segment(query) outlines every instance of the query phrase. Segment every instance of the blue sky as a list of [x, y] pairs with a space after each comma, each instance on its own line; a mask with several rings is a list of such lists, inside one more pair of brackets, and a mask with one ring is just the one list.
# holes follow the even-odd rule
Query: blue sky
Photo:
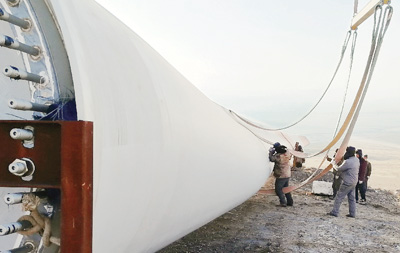
[[[166, 1], [156, 0], [132, 0], [128, 1], [110, 0], [96, 0], [130, 27], [173, 65], [180, 72], [205, 94], [216, 102], [243, 115], [276, 127], [284, 126], [297, 120], [311, 109], [327, 86], [338, 62], [342, 45], [353, 15], [353, 1], [344, 0], [320, 1], [315, 0], [305, 1], [228, 0], [203, 0], [199, 1], [177, 0]], [[357, 126], [355, 133], [369, 135], [388, 129], [393, 135], [382, 137], [394, 142], [400, 143], [400, 71], [400, 51], [396, 45], [400, 45], [399, 18], [396, 12], [400, 4], [393, 0], [394, 15], [385, 39], [369, 90]], [[309, 132], [331, 137], [341, 109], [349, 66], [350, 44], [347, 54], [337, 77], [330, 90], [318, 108], [303, 122], [289, 132], [310, 134]], [[371, 30], [373, 19], [371, 18], [359, 27], [353, 71], [346, 102], [345, 115], [361, 80], [371, 41]], [[359, 10], [369, 1], [359, 0]]]

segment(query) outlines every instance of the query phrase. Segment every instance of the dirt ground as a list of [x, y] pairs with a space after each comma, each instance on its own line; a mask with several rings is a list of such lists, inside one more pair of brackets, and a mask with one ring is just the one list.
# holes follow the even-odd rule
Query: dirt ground
[[[312, 188], [311, 184], [293, 192], [294, 207], [278, 207], [278, 197], [258, 193], [243, 204], [161, 250], [160, 253], [184, 252], [318, 252], [400, 252], [400, 192], [391, 193], [383, 190], [371, 189], [367, 190], [367, 205], [357, 204], [357, 218], [349, 218], [345, 216], [348, 212], [347, 197], [342, 205], [339, 218], [326, 215], [331, 209], [334, 201], [325, 196], [320, 196], [311, 194]], [[293, 171], [290, 186], [305, 179], [311, 174], [311, 170]], [[327, 181], [332, 181], [332, 174], [328, 173], [322, 180]], [[269, 179], [266, 184], [272, 184], [274, 179]]]

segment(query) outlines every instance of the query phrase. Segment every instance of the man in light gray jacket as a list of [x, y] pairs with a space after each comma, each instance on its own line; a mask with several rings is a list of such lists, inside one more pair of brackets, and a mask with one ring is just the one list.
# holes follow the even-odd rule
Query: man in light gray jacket
[[333, 164], [335, 169], [339, 172], [341, 172], [341, 177], [343, 180], [342, 184], [340, 187], [336, 197], [332, 211], [327, 214], [336, 217], [338, 216], [340, 207], [343, 201], [346, 196], [348, 197], [349, 209], [349, 214], [345, 216], [355, 218], [356, 214], [355, 188], [357, 184], [360, 164], [359, 159], [355, 157], [355, 153], [356, 149], [350, 146], [346, 148], [346, 152], [344, 155], [344, 162], [341, 166], [336, 168], [335, 164]]

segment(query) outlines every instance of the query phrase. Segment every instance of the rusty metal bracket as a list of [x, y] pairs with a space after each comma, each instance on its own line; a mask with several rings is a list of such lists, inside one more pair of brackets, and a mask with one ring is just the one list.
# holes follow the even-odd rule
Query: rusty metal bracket
[[[0, 121], [0, 187], [17, 187], [59, 189], [61, 193], [61, 217], [59, 221], [51, 221], [61, 226], [61, 252], [92, 252], [93, 172], [93, 122], [80, 121]], [[22, 157], [33, 161], [35, 165], [35, 170], [30, 181], [25, 181], [20, 177], [9, 172], [9, 165], [14, 161]], [[10, 133], [12, 129], [23, 129], [27, 126], [34, 127], [34, 146], [29, 148], [24, 146], [20, 140], [11, 138]]]

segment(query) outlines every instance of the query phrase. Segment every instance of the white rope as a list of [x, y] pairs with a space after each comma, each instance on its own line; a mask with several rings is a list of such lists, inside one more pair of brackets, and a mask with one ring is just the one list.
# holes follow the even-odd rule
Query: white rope
[[[285, 127], [277, 128], [269, 128], [258, 125], [244, 118], [232, 111], [230, 112], [233, 113], [237, 117], [248, 124], [252, 126], [263, 130], [270, 131], [277, 131], [286, 129], [291, 127], [299, 123], [312, 113], [312, 112], [319, 104], [322, 100], [323, 98], [326, 94], [334, 80], [344, 57], [344, 54], [347, 48], [347, 46], [351, 36], [351, 30], [349, 30], [346, 34], [345, 40], [344, 43], [342, 47], [341, 56], [339, 62], [331, 79], [327, 87], [318, 101], [307, 114], [302, 117], [301, 119]], [[352, 51], [350, 56], [351, 58], [350, 70], [349, 70], [347, 86], [348, 86], [350, 78], [352, 67], [355, 44], [357, 36], [357, 32], [355, 30], [353, 34]], [[345, 101], [343, 101], [342, 106], [342, 112], [344, 105]], [[339, 120], [337, 124], [339, 124], [341, 116], [340, 114], [339, 119]], [[346, 89], [346, 94], [347, 92], [347, 87]], [[337, 132], [337, 126], [336, 128], [335, 132], [336, 130]]]
[[354, 9], [353, 16], [355, 16], [358, 12], [358, 0], [355, 0], [354, 3]]
[[[273, 131], [285, 130], [296, 125], [302, 121], [310, 115], [320, 103], [325, 96], [327, 92], [331, 86], [337, 74], [343, 60], [351, 34], [351, 30], [349, 30], [346, 34], [346, 35], [342, 48], [340, 59], [335, 70], [333, 75], [328, 85], [321, 96], [316, 103], [305, 115], [295, 122], [291, 124], [284, 127], [276, 128], [268, 128], [262, 127], [255, 125], [254, 126], [264, 130]], [[237, 115], [238, 117], [242, 119], [241, 117]]]
[[[368, 60], [360, 86], [355, 99], [354, 100], [351, 110], [348, 114], [346, 119], [339, 132], [331, 142], [322, 150], [314, 154], [309, 155], [305, 153], [299, 153], [297, 157], [304, 158], [308, 158], [316, 156], [321, 154], [328, 150], [336, 144], [342, 136], [347, 128], [353, 128], [355, 124], [354, 117], [358, 117], [359, 110], [361, 109], [361, 105], [363, 101], [373, 73], [377, 58], [379, 53], [383, 38], [390, 23], [391, 17], [392, 17], [393, 9], [390, 5], [386, 7], [384, 15], [382, 17], [382, 6], [378, 5], [375, 12], [374, 19], [374, 26], [372, 38], [371, 48]], [[245, 122], [253, 126], [258, 127], [258, 126], [241, 117], [232, 111], [230, 112], [234, 114], [239, 118]], [[344, 153], [345, 147], [338, 151], [336, 158], [340, 160]], [[379, 14], [378, 23], [376, 23], [376, 16], [378, 12], [379, 9]], [[352, 134], [346, 135], [345, 139], [349, 139]], [[269, 139], [267, 143], [273, 143]], [[386, 22], [384, 25], [384, 22], [386, 18]]]
[[[344, 153], [347, 146], [358, 117], [360, 111], [368, 89], [376, 64], [380, 51], [382, 45], [383, 39], [391, 20], [393, 12], [393, 8], [389, 5], [385, 8], [386, 9], [382, 17], [382, 6], [378, 5], [375, 10], [374, 19], [374, 29], [372, 41], [373, 41], [371, 48], [372, 61], [369, 61], [366, 68], [363, 80], [367, 79], [364, 90], [357, 108], [356, 112], [341, 146], [336, 154], [335, 159], [337, 163], [342, 159]], [[378, 22], [376, 25], [376, 17], [378, 8], [380, 10]], [[377, 37], [379, 38], [376, 44], [375, 44]]]
[[[348, 76], [345, 90], [340, 113], [338, 118], [333, 136], [334, 139], [336, 135], [339, 128], [340, 122], [342, 117], [345, 104], [347, 96], [348, 89], [350, 81], [352, 70], [352, 69], [354, 58], [355, 47], [357, 38], [357, 30], [355, 30], [353, 34], [352, 47], [351, 46], [350, 60], [350, 64]], [[326, 152], [320, 163], [318, 167], [310, 178], [318, 171], [320, 170], [323, 164], [327, 158], [330, 151], [330, 147]]]
[[[382, 17], [382, 6], [378, 5], [375, 10], [374, 19], [374, 26], [372, 40], [371, 51], [364, 74], [362, 85], [366, 81], [363, 91], [350, 125], [340, 147], [335, 156], [335, 160], [337, 164], [343, 157], [344, 152], [347, 147], [355, 125], [364, 100], [368, 89], [377, 60], [383, 40], [385, 34], [390, 23], [393, 12], [393, 8], [388, 5], [385, 9], [384, 15]], [[332, 168], [332, 164], [329, 164], [325, 169], [313, 178], [310, 177], [298, 185], [283, 188], [283, 192], [287, 193], [297, 189], [320, 178], [328, 172]], [[378, 8], [380, 11], [378, 23], [376, 25], [376, 17]], [[270, 189], [263, 191], [269, 194], [273, 194], [274, 189]]]

